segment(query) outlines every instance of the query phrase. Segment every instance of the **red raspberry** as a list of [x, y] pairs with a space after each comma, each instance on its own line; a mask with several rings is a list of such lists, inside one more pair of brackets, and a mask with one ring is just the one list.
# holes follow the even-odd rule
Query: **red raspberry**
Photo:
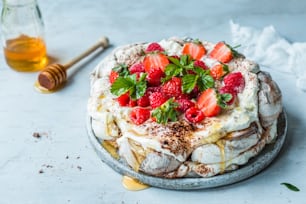
[[236, 73], [231, 73], [225, 76], [223, 80], [224, 84], [228, 87], [235, 91], [237, 93], [238, 93], [242, 92], [245, 86], [245, 81], [243, 75], [242, 76], [241, 72], [234, 72]]
[[128, 91], [127, 93], [123, 94], [117, 98], [117, 100], [120, 106], [128, 106], [128, 105], [130, 101], [130, 97]]
[[158, 87], [149, 87], [146, 89], [146, 93], [150, 96], [152, 93], [157, 92], [161, 92], [161, 87], [160, 86]]
[[150, 110], [143, 108], [135, 108], [131, 111], [130, 116], [130, 118], [134, 124], [139, 125], [143, 123], [150, 118]]
[[150, 86], [157, 86], [161, 84], [161, 78], [164, 77], [164, 73], [163, 72], [160, 68], [155, 68], [157, 69], [150, 69], [146, 78]]
[[116, 72], [115, 71], [111, 71], [109, 78], [109, 81], [111, 84], [114, 83], [119, 76], [120, 75]]
[[232, 99], [226, 103], [229, 105], [233, 104], [233, 101], [234, 103], [236, 96], [237, 98], [237, 94], [236, 91], [235, 91], [231, 88], [228, 86], [224, 86], [219, 89], [219, 93], [224, 94], [230, 94], [232, 95]]
[[209, 69], [206, 64], [202, 61], [201, 60], [197, 60], [195, 61], [194, 62], [194, 66], [197, 67], [203, 68], [204, 70], [208, 70]]
[[152, 108], [155, 108], [160, 106], [168, 100], [168, 97], [164, 94], [160, 92], [155, 92], [153, 93], [149, 96], [150, 104]]
[[191, 107], [194, 107], [195, 105], [195, 103], [190, 100], [186, 99], [179, 99], [175, 101], [179, 104], [179, 105], [177, 109], [178, 110], [182, 112], [184, 112]]
[[190, 96], [192, 98], [197, 98], [200, 93], [200, 91], [198, 87], [199, 86], [195, 86], [193, 90], [191, 91]]
[[199, 109], [195, 107], [190, 107], [192, 108], [187, 109], [185, 113], [185, 116], [188, 121], [194, 123], [201, 122], [205, 117], [202, 111]]
[[162, 87], [162, 92], [168, 95], [169, 96], [174, 97], [172, 96], [177, 97], [181, 95], [182, 95], [182, 82], [181, 78], [175, 77], [173, 77], [173, 78], [165, 83]]
[[135, 63], [137, 64], [133, 64], [129, 69], [130, 73], [132, 74], [136, 73], [143, 72], [145, 71], [143, 63]]
[[146, 50], [146, 52], [150, 52], [157, 51], [163, 52], [164, 50], [158, 43], [154, 42], [154, 43], [149, 44]]
[[146, 92], [145, 95], [144, 95], [140, 98], [137, 100], [137, 105], [142, 107], [146, 107], [150, 105], [149, 94], [150, 93]]

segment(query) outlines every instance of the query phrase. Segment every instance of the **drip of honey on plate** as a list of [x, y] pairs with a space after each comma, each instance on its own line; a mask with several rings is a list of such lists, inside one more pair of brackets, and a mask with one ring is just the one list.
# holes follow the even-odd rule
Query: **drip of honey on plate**
[[65, 83], [62, 84], [57, 88], [53, 90], [49, 90], [41, 86], [37, 80], [34, 84], [34, 89], [39, 92], [45, 94], [50, 94], [55, 92], [59, 90], [64, 87], [64, 85]]
[[141, 183], [141, 182], [136, 179], [132, 178], [128, 176], [123, 176], [122, 181], [122, 185], [128, 190], [133, 191], [137, 191], [146, 189], [150, 187], [149, 185]]
[[46, 47], [43, 39], [39, 38], [30, 37], [26, 35], [20, 35], [19, 37], [12, 39], [6, 41], [6, 45], [4, 48], [4, 54], [7, 64], [13, 69], [17, 71], [28, 72], [38, 71], [42, 69], [46, 66], [48, 60], [46, 52]]

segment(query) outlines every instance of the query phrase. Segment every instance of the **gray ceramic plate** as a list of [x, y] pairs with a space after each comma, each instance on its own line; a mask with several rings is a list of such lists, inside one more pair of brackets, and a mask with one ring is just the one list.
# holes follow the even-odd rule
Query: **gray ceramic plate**
[[284, 143], [286, 137], [287, 127], [287, 117], [285, 111], [283, 111], [278, 120], [278, 130], [277, 132], [278, 136], [275, 142], [271, 144], [267, 145], [261, 153], [255, 157], [249, 160], [247, 164], [242, 166], [237, 170], [220, 175], [208, 178], [190, 178], [168, 179], [149, 176], [139, 172], [136, 172], [128, 166], [122, 162], [113, 158], [101, 145], [101, 140], [96, 137], [92, 129], [91, 122], [92, 121], [91, 117], [87, 117], [87, 129], [89, 136], [90, 141], [101, 160], [112, 168], [120, 174], [129, 176], [137, 179], [143, 183], [156, 187], [168, 189], [182, 190], [186, 190], [201, 189], [210, 188], [227, 185], [241, 181], [250, 177], [258, 173], [268, 166], [275, 158], [279, 152]]

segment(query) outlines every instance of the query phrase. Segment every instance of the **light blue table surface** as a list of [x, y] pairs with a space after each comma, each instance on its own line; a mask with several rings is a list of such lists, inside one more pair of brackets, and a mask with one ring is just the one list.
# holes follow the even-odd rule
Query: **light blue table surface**
[[[233, 185], [208, 190], [190, 191], [175, 191], [152, 188], [136, 192], [127, 191], [121, 184], [122, 177], [100, 161], [89, 142], [85, 125], [87, 100], [89, 96], [89, 74], [99, 62], [116, 46], [134, 42], [155, 41], [172, 36], [189, 36], [216, 42], [222, 40], [231, 42], [229, 19], [244, 26], [251, 26], [262, 29], [265, 25], [273, 25], [280, 34], [292, 42], [306, 42], [306, 1], [295, 0], [267, 1], [238, 0], [208, 1], [168, 1], [160, 0], [156, 1], [84, 0], [39, 0], [45, 23], [48, 53], [60, 62], [66, 62], [87, 48], [103, 35], [108, 36], [113, 47], [92, 59], [85, 60], [68, 73], [72, 76], [64, 89], [54, 94], [40, 94], [34, 90], [33, 85], [37, 77], [37, 73], [19, 73], [11, 70], [6, 64], [1, 49], [0, 68], [0, 204], [56, 204], [65, 203], [92, 204], [105, 203], [109, 204], [196, 203], [233, 203], [237, 204], [266, 203], [306, 203], [306, 93], [296, 89], [294, 76], [269, 70], [283, 92], [283, 102], [288, 114], [288, 140], [278, 157], [266, 170], [251, 178]], [[300, 188], [301, 192], [293, 192], [281, 185], [282, 182], [289, 182]], [[38, 140], [32, 136], [35, 131], [44, 135]]]

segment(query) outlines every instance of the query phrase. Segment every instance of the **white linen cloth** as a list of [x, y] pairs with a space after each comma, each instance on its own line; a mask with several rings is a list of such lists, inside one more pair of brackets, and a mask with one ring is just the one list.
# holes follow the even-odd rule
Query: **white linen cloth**
[[248, 58], [255, 61], [261, 65], [284, 73], [293, 74], [296, 76], [296, 85], [300, 90], [306, 91], [306, 42], [296, 42], [292, 43], [287, 40], [278, 33], [273, 26], [269, 26], [265, 27], [261, 30], [256, 28], [244, 26], [240, 26], [240, 25], [230, 20], [230, 25], [232, 37], [232, 41], [233, 45], [242, 45], [237, 49], [242, 53]]

